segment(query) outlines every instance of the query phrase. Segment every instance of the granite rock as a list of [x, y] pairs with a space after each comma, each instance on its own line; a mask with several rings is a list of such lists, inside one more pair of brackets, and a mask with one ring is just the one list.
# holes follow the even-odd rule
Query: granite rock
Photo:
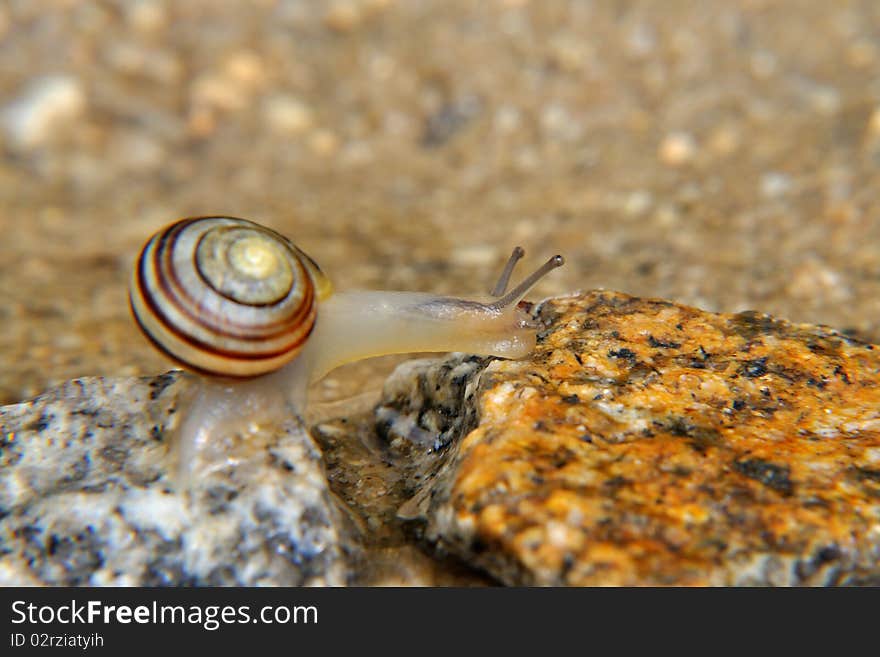
[[376, 422], [389, 447], [409, 464], [404, 475], [411, 499], [399, 510], [422, 537], [480, 567], [504, 583], [516, 585], [832, 585], [880, 583], [880, 347], [823, 326], [794, 324], [758, 313], [716, 314], [669, 302], [597, 291], [546, 301], [533, 310], [544, 326], [534, 356], [518, 362], [455, 356], [448, 360], [409, 362], [388, 380]]
[[0, 408], [0, 581], [4, 585], [341, 585], [347, 582], [340, 518], [327, 487], [319, 452], [306, 431], [294, 419], [282, 426], [254, 427], [248, 436], [231, 436], [218, 448], [224, 456], [207, 464], [200, 458], [198, 469], [184, 482], [175, 476], [170, 438], [193, 382], [189, 376], [174, 372], [151, 378], [88, 378], [72, 380], [30, 401]]

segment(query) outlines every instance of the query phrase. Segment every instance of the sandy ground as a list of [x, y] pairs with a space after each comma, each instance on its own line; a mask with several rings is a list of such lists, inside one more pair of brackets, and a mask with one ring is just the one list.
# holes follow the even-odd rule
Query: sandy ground
[[[221, 213], [252, 218], [286, 233], [317, 259], [341, 289], [365, 287], [477, 294], [487, 291], [512, 246], [523, 244], [531, 266], [559, 251], [569, 263], [542, 283], [534, 296], [601, 287], [693, 304], [715, 312], [755, 308], [796, 321], [822, 323], [880, 338], [880, 226], [877, 189], [880, 135], [880, 5], [872, 2], [584, 2], [351, 0], [342, 2], [283, 2], [9, 0], [0, 8], [0, 403], [14, 402], [74, 376], [151, 374], [168, 367], [138, 333], [129, 317], [125, 291], [133, 258], [150, 232], [180, 216]], [[338, 398], [380, 383], [392, 360], [344, 369], [319, 387], [319, 398]]]

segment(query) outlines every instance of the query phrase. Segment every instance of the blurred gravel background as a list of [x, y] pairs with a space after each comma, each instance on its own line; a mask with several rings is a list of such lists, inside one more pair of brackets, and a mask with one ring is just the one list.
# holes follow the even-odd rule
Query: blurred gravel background
[[[871, 0], [658, 2], [373, 0], [136, 1], [2, 0], [0, 15], [0, 404], [32, 396], [54, 382], [81, 375], [154, 373], [168, 367], [137, 332], [129, 318], [125, 290], [133, 257], [150, 232], [183, 215], [223, 213], [255, 219], [287, 234], [318, 260], [340, 288], [376, 287], [479, 295], [488, 290], [513, 244], [526, 247], [531, 265], [559, 251], [569, 263], [542, 283], [535, 297], [597, 287], [661, 297], [720, 311], [758, 310], [880, 337], [880, 227], [877, 184], [880, 159], [880, 4]], [[381, 363], [352, 367], [323, 384], [327, 397], [344, 395], [388, 369]]]

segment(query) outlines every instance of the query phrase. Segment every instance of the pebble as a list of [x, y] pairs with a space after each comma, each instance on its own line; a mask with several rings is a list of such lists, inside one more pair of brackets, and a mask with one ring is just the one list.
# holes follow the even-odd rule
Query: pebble
[[394, 0], [334, 0], [324, 15], [324, 24], [330, 29], [344, 34], [356, 30], [371, 18], [380, 14], [390, 7]]
[[765, 80], [776, 74], [778, 67], [778, 62], [776, 57], [773, 53], [766, 51], [758, 51], [752, 55], [749, 61], [751, 72], [758, 80]]
[[851, 45], [847, 52], [849, 62], [853, 67], [860, 68], [866, 68], [874, 65], [878, 57], [878, 48], [872, 41], [861, 39]]
[[160, 31], [166, 27], [168, 22], [167, 13], [163, 5], [159, 2], [151, 0], [138, 0], [128, 5], [127, 10], [127, 19], [134, 29], [143, 34], [153, 34]]
[[625, 39], [624, 43], [628, 54], [632, 57], [639, 59], [647, 58], [655, 52], [657, 45], [657, 36], [655, 31], [649, 26], [643, 23], [639, 23], [628, 30], [625, 34]]
[[695, 157], [697, 150], [697, 144], [693, 136], [688, 133], [682, 132], [673, 132], [666, 136], [661, 143], [659, 149], [659, 156], [662, 162], [669, 166], [677, 167], [690, 163]]
[[550, 138], [568, 141], [574, 141], [580, 138], [583, 132], [583, 127], [571, 114], [569, 110], [562, 104], [550, 103], [542, 110], [540, 118], [542, 128]]
[[128, 132], [118, 137], [112, 145], [114, 160], [119, 168], [131, 171], [138, 171], [143, 172], [156, 170], [160, 168], [166, 160], [166, 153], [160, 141], [145, 133]]
[[226, 76], [214, 73], [207, 73], [196, 78], [191, 87], [192, 100], [195, 107], [212, 108], [227, 111], [234, 111], [244, 109], [248, 102], [248, 97], [243, 91], [240, 85], [232, 83]]
[[338, 0], [333, 2], [324, 19], [325, 25], [332, 30], [342, 33], [346, 33], [356, 29], [363, 19], [363, 13], [362, 9], [357, 2], [345, 0]]
[[45, 145], [52, 137], [56, 131], [62, 128], [71, 129], [84, 114], [87, 103], [87, 95], [82, 83], [74, 76], [58, 74], [41, 77], [29, 83], [20, 95], [3, 108], [0, 119], [5, 133], [12, 143], [25, 149], [29, 149]]
[[793, 184], [791, 177], [789, 175], [779, 172], [767, 172], [761, 178], [761, 191], [762, 195], [768, 198], [777, 198], [783, 196], [792, 190]]
[[328, 157], [334, 155], [338, 150], [340, 146], [340, 139], [336, 134], [328, 130], [320, 129], [311, 133], [308, 140], [309, 146], [314, 154], [324, 157]]
[[548, 45], [553, 63], [562, 70], [568, 72], [578, 72], [583, 70], [594, 57], [590, 44], [572, 35], [564, 35], [552, 39]]
[[826, 298], [833, 303], [842, 303], [851, 296], [851, 292], [843, 276], [815, 258], [806, 258], [804, 262], [794, 268], [790, 275], [790, 279], [785, 291], [794, 298], [809, 301], [813, 301], [819, 298]]
[[867, 130], [868, 134], [871, 139], [876, 139], [880, 138], [880, 107], [875, 107], [868, 120]]
[[479, 268], [488, 268], [498, 261], [499, 251], [496, 246], [488, 244], [459, 245], [450, 252], [450, 262], [456, 266]]
[[708, 140], [708, 148], [716, 155], [722, 157], [729, 155], [736, 151], [741, 146], [742, 138], [739, 130], [732, 126], [727, 125], [719, 127], [713, 131]]
[[653, 197], [651, 193], [646, 190], [637, 190], [628, 194], [625, 199], [623, 206], [623, 212], [629, 216], [636, 216], [641, 215], [648, 211], [651, 207], [653, 202]]
[[516, 107], [509, 105], [503, 105], [498, 108], [493, 117], [493, 126], [496, 131], [503, 134], [510, 134], [515, 132], [522, 123], [522, 114]]
[[813, 83], [808, 86], [807, 97], [812, 108], [819, 113], [827, 115], [831, 115], [835, 113], [839, 110], [841, 103], [840, 93], [832, 87]]
[[251, 87], [258, 87], [264, 83], [266, 76], [266, 69], [260, 56], [254, 52], [250, 51], [238, 51], [229, 56], [224, 67], [224, 77], [240, 86]]
[[287, 94], [274, 94], [265, 99], [263, 106], [263, 115], [271, 129], [280, 134], [288, 136], [293, 136], [301, 134], [313, 126], [313, 117], [311, 109], [299, 99]]

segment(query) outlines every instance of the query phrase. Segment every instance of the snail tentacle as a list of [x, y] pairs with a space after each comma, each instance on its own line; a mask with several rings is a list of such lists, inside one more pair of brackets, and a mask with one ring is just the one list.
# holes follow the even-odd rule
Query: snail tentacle
[[503, 296], [507, 288], [510, 278], [515, 267], [518, 262], [525, 254], [524, 249], [517, 245], [513, 250], [494, 288], [490, 293], [491, 297], [499, 297]]

